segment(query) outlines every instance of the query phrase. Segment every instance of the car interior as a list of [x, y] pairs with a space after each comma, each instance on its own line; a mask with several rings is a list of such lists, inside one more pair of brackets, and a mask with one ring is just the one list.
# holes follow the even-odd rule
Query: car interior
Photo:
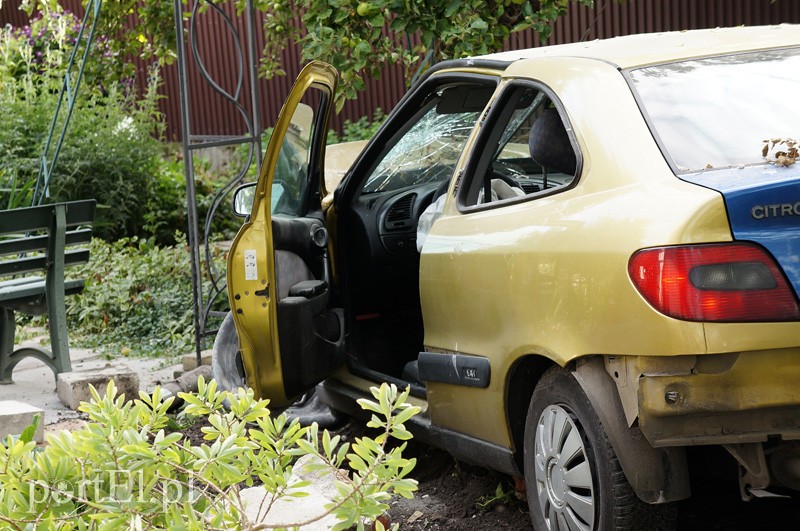
[[[419, 293], [419, 254], [416, 243], [418, 219], [447, 190], [466, 142], [496, 88], [497, 79], [487, 76], [470, 76], [466, 79], [451, 79], [441, 75], [444, 79], [432, 85], [426, 96], [403, 102], [388, 124], [404, 123], [394, 131], [383, 129], [354, 166], [349, 177], [337, 191], [338, 239], [337, 266], [348, 324], [347, 353], [351, 371], [367, 377], [412, 384], [412, 392], [424, 397], [424, 383], [417, 379], [416, 360], [423, 347], [424, 332]], [[576, 153], [559, 113], [545, 92], [528, 84], [510, 85], [499, 98], [502, 105], [493, 107], [478, 138], [478, 155], [469, 161], [459, 195], [459, 208], [489, 208], [509, 202], [522, 201], [568, 187], [576, 176]]]

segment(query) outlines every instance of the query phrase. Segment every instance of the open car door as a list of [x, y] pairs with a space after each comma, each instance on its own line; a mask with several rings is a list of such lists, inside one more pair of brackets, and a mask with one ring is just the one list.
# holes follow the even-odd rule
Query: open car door
[[[227, 278], [228, 294], [239, 345], [235, 363], [258, 397], [270, 399], [273, 406], [287, 405], [344, 363], [344, 323], [342, 310], [330, 308], [330, 268], [328, 252], [328, 238], [320, 203], [324, 185], [323, 164], [328, 125], [332, 111], [338, 74], [334, 68], [322, 62], [312, 62], [302, 70], [282, 110], [269, 142], [259, 178], [252, 192], [252, 208], [249, 216], [234, 240], [228, 257]], [[248, 191], [240, 188], [234, 200], [241, 202], [240, 192]]]

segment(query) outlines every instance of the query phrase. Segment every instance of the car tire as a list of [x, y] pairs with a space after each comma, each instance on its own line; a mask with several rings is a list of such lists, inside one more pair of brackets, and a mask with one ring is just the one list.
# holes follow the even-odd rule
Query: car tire
[[247, 388], [246, 380], [240, 358], [238, 336], [232, 315], [230, 311], [225, 317], [217, 333], [214, 343], [212, 354], [212, 373], [219, 390], [235, 392], [240, 388]]
[[598, 417], [578, 382], [570, 372], [559, 367], [554, 367], [545, 373], [534, 390], [527, 415], [524, 437], [524, 469], [529, 507], [534, 527], [537, 531], [576, 529], [597, 530], [674, 529], [676, 513], [673, 505], [649, 505], [639, 499], [628, 482]]

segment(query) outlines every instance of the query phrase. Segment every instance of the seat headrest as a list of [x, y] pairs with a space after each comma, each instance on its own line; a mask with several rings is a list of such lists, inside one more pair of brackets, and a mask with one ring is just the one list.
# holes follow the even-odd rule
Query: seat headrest
[[549, 170], [575, 176], [576, 170], [576, 160], [575, 153], [564, 125], [556, 109], [548, 108], [543, 113], [532, 125], [529, 138], [529, 147], [531, 158], [536, 162]]

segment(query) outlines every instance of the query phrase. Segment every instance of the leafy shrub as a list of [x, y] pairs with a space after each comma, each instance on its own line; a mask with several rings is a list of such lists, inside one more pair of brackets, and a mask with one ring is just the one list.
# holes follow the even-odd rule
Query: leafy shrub
[[[76, 101], [67, 135], [54, 168], [49, 190], [51, 200], [60, 201], [93, 198], [98, 200], [96, 232], [104, 238], [111, 239], [123, 236], [142, 235], [142, 206], [153, 192], [153, 177], [159, 153], [159, 143], [155, 138], [163, 128], [157, 108], [156, 75], [144, 97], [137, 100], [129, 85], [102, 76], [112, 68], [105, 68], [114, 58], [104, 56], [102, 42], [94, 52]], [[72, 15], [49, 12], [22, 29], [4, 28], [0, 31], [0, 113], [7, 118], [0, 130], [0, 171], [1, 181], [0, 207], [10, 207], [30, 203], [30, 192], [39, 172], [40, 161], [53, 120], [70, 50], [75, 40], [75, 19]], [[56, 126], [58, 132], [67, 114], [64, 101]], [[56, 136], [51, 144], [50, 158], [55, 150]]]
[[[186, 233], [188, 225], [187, 221], [185, 167], [181, 156], [166, 149], [159, 162], [153, 187], [154, 191], [144, 209], [144, 222], [143, 231], [147, 237], [154, 237], [157, 244], [164, 245], [172, 245], [176, 243], [175, 236], [177, 232]], [[198, 157], [194, 162], [196, 204], [199, 227], [202, 236], [204, 224], [215, 194], [234, 177], [233, 172], [239, 170], [245, 161], [238, 159], [240, 153], [234, 152], [231, 167], [213, 173], [207, 160]], [[213, 219], [210, 233], [217, 239], [232, 239], [240, 227], [242, 220], [234, 215], [230, 205], [232, 194], [225, 198], [217, 210]]]
[[[165, 413], [175, 397], [164, 399], [157, 388], [151, 397], [144, 393], [133, 403], [125, 403], [111, 382], [102, 397], [92, 388], [93, 400], [80, 406], [89, 416], [90, 424], [84, 429], [47, 436], [49, 444], [39, 452], [30, 440], [30, 433], [16, 441], [9, 435], [0, 447], [0, 521], [13, 528], [58, 529], [185, 529], [189, 530], [249, 528], [239, 492], [242, 484], [249, 486], [260, 480], [267, 493], [261, 507], [267, 513], [274, 499], [303, 496], [307, 482], [289, 483], [292, 467], [298, 456], [309, 454], [316, 457], [315, 468], [336, 474], [338, 497], [324, 509], [338, 519], [335, 531], [356, 525], [359, 530], [374, 520], [378, 529], [384, 529], [377, 517], [388, 509], [387, 502], [393, 493], [410, 498], [416, 489], [416, 481], [405, 478], [416, 462], [402, 457], [405, 443], [390, 450], [386, 447], [390, 437], [405, 441], [411, 437], [402, 424], [420, 410], [406, 402], [408, 391], [399, 394], [396, 387], [385, 384], [372, 390], [375, 400], [360, 400], [361, 407], [373, 413], [369, 426], [382, 429], [376, 438], [365, 437], [340, 445], [340, 438], [325, 431], [319, 436], [316, 425], [303, 429], [296, 420], [291, 422], [283, 415], [271, 419], [266, 400], [254, 400], [252, 390], [240, 390], [235, 394], [217, 391], [215, 382], [199, 381], [198, 394], [180, 394], [186, 402], [186, 414], [207, 417], [211, 426], [203, 429], [208, 442], [195, 447], [179, 433], [165, 433], [169, 419]], [[352, 470], [352, 476], [338, 473], [347, 463]], [[222, 407], [226, 397], [230, 404], [230, 412]]]
[[[74, 272], [87, 280], [83, 293], [67, 298], [67, 319], [75, 344], [108, 352], [122, 350], [133, 355], [156, 355], [168, 357], [192, 351], [194, 346], [193, 311], [190, 257], [184, 236], [178, 236], [178, 244], [168, 247], [157, 247], [148, 241], [135, 238], [123, 239], [110, 243], [94, 238], [90, 247], [90, 261]], [[216, 247], [214, 257], [222, 263], [226, 257]]]
[[[174, 245], [176, 232], [186, 233], [188, 225], [187, 221], [185, 193], [186, 183], [183, 162], [174, 157], [166, 155], [160, 158], [155, 174], [155, 179], [153, 185], [153, 192], [148, 198], [142, 215], [143, 219], [143, 231], [148, 237], [152, 236], [158, 245]], [[198, 194], [202, 194], [202, 187], [198, 187]]]

